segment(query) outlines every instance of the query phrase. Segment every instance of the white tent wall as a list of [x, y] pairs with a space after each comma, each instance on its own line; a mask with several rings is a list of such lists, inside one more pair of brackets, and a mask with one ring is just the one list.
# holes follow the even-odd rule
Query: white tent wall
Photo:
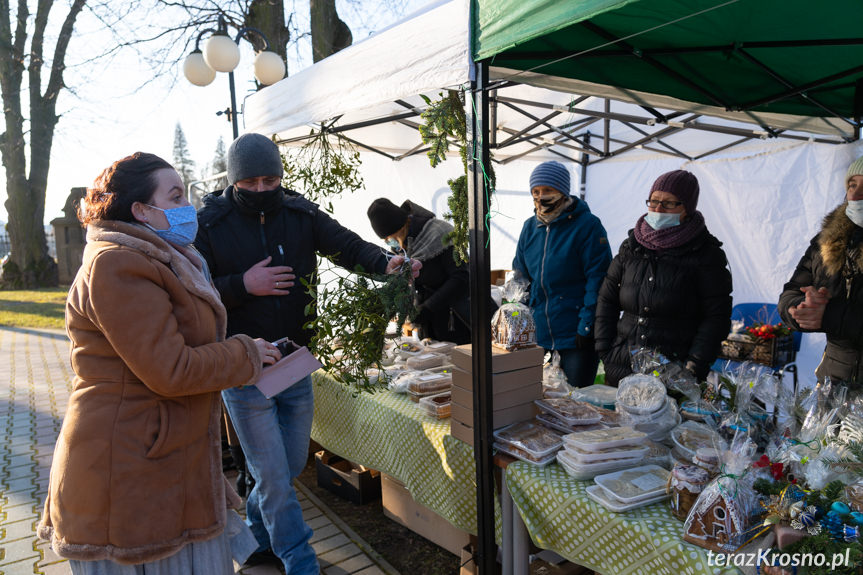
[[[645, 209], [644, 202], [654, 178], [668, 170], [687, 169], [698, 177], [701, 188], [699, 206], [711, 232], [723, 242], [733, 277], [735, 302], [775, 302], [813, 236], [818, 232], [823, 216], [843, 201], [845, 170], [852, 161], [863, 154], [863, 143], [838, 146], [778, 141], [761, 141], [722, 154], [687, 163], [670, 157], [644, 153], [602, 162], [588, 168], [586, 199], [593, 213], [600, 217], [607, 231], [613, 254]], [[334, 202], [334, 217], [369, 241], [384, 244], [375, 237], [366, 215], [367, 206], [377, 197], [387, 197], [398, 205], [408, 198], [442, 216], [447, 210], [446, 200], [450, 193], [445, 181], [458, 175], [462, 166], [455, 157], [433, 170], [424, 156], [407, 158], [397, 163], [373, 153], [362, 153], [362, 171], [365, 184], [364, 192], [345, 196]], [[528, 192], [529, 175], [538, 162], [525, 160], [495, 166], [498, 188], [491, 210], [491, 264], [493, 269], [510, 269], [521, 227], [534, 208]], [[801, 383], [814, 384], [814, 373], [824, 347], [823, 334], [805, 334], [798, 360]], [[577, 195], [581, 167], [570, 163], [573, 195]]]

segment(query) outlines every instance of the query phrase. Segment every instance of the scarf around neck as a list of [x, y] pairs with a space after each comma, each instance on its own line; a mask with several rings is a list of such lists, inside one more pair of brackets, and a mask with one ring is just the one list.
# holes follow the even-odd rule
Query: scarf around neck
[[634, 228], [634, 236], [637, 242], [649, 250], [661, 251], [676, 248], [682, 246], [695, 238], [706, 228], [705, 221], [701, 212], [695, 211], [689, 220], [679, 225], [655, 231], [645, 220], [645, 215], [641, 215]]
[[447, 222], [436, 218], [433, 218], [428, 220], [416, 237], [411, 239], [408, 246], [408, 253], [411, 258], [422, 260], [420, 261], [432, 259], [444, 251], [452, 243], [447, 241], [447, 237], [453, 230], [453, 226]]

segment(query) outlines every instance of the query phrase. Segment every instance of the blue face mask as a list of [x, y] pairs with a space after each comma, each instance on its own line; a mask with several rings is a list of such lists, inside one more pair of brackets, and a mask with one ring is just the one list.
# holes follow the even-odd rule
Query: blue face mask
[[666, 228], [677, 226], [680, 224], [680, 214], [674, 213], [648, 212], [645, 216], [645, 221], [655, 230], [660, 230]]
[[190, 245], [196, 237], [198, 226], [196, 211], [194, 207], [190, 205], [166, 210], [148, 204], [149, 206], [161, 211], [165, 214], [167, 220], [170, 227], [165, 230], [156, 229], [148, 224], [145, 224], [163, 239], [175, 245], [184, 246]]
[[845, 213], [852, 222], [859, 227], [863, 227], [863, 200], [853, 200], [847, 202]]
[[386, 240], [386, 242], [387, 246], [391, 248], [393, 250], [400, 250], [401, 248], [400, 244], [398, 240], [394, 238], [390, 238]]

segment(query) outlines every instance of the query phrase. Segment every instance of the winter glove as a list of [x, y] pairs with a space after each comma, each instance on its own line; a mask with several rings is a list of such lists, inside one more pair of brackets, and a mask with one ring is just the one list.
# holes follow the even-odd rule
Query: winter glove
[[584, 336], [576, 333], [576, 343], [577, 349], [582, 350], [594, 350], [595, 342], [594, 337], [590, 336]]

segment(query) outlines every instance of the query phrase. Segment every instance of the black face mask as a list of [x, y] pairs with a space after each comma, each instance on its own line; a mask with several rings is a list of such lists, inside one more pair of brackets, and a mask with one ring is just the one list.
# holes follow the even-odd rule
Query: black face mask
[[538, 204], [536, 207], [540, 213], [549, 213], [555, 210], [559, 206], [566, 200], [566, 195], [561, 195], [560, 197], [537, 200], [534, 202]]
[[272, 190], [257, 192], [244, 189], [234, 186], [234, 196], [238, 204], [250, 210], [257, 212], [269, 212], [281, 205], [284, 190], [280, 185]]

